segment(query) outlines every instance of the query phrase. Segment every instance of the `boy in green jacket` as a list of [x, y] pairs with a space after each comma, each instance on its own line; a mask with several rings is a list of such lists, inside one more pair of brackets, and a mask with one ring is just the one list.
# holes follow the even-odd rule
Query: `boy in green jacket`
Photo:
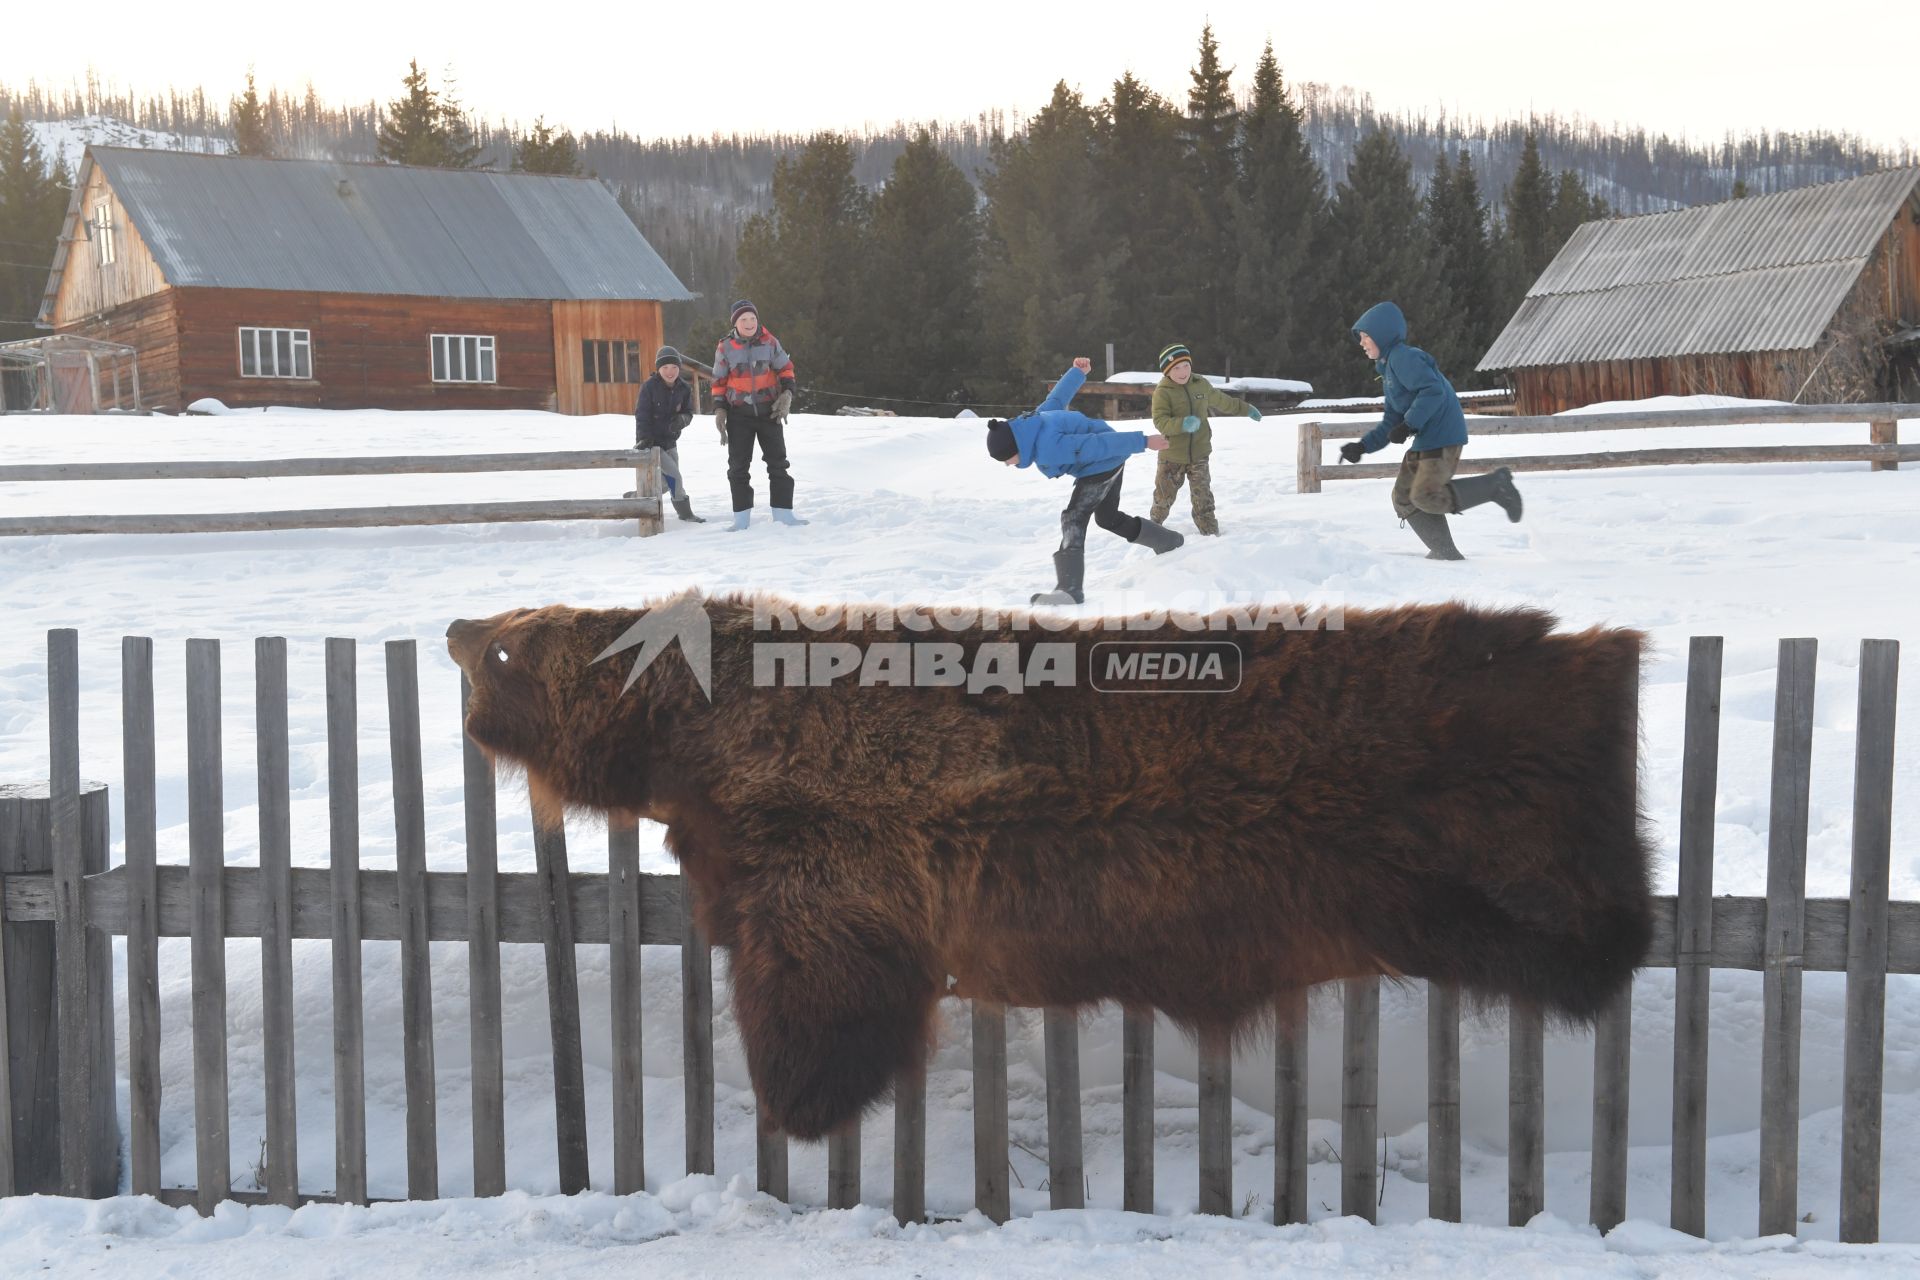
[[1158, 360], [1162, 376], [1152, 398], [1152, 416], [1156, 429], [1172, 443], [1159, 456], [1150, 519], [1164, 523], [1183, 482], [1190, 483], [1190, 500], [1195, 526], [1202, 535], [1218, 535], [1209, 464], [1211, 449], [1210, 412], [1261, 420], [1260, 410], [1219, 390], [1203, 377], [1194, 377], [1190, 350], [1178, 342], [1164, 349]]

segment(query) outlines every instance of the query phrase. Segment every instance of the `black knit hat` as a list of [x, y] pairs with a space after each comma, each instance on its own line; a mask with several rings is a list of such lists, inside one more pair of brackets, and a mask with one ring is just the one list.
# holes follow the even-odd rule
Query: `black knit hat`
[[682, 359], [677, 350], [671, 345], [664, 345], [656, 351], [655, 366], [656, 370], [667, 364], [681, 365]]
[[987, 450], [990, 456], [997, 461], [1005, 462], [1018, 456], [1018, 445], [1008, 422], [999, 418], [988, 421], [987, 440]]
[[736, 324], [742, 314], [750, 312], [757, 314], [757, 308], [749, 299], [741, 299], [733, 304], [730, 313], [729, 324]]

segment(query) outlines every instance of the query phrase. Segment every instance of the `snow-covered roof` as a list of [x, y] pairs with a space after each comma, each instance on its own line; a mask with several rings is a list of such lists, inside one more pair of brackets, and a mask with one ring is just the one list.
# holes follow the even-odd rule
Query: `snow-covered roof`
[[1580, 227], [1543, 272], [1477, 368], [1484, 370], [1754, 351], [1802, 350], [1817, 343], [1902, 206], [1920, 186], [1920, 169], [1906, 167], [1842, 181], [1656, 214], [1591, 222]]
[[[687, 300], [691, 295], [598, 180], [560, 176], [325, 161], [267, 159], [133, 148], [93, 147], [87, 151], [73, 200], [78, 201], [93, 165], [100, 168], [170, 285], [471, 299], [612, 300]], [[66, 257], [56, 256], [51, 300]]]

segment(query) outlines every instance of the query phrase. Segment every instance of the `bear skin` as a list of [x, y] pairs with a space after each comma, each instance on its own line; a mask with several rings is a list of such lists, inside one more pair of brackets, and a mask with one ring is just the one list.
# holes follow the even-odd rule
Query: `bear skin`
[[[1471, 1000], [1517, 1002], [1561, 1019], [1588, 1020], [1629, 981], [1651, 939], [1650, 851], [1636, 803], [1637, 694], [1643, 634], [1614, 628], [1556, 635], [1546, 613], [1443, 605], [1346, 612], [1342, 629], [1216, 629], [1203, 636], [1237, 648], [1244, 675], [1231, 693], [1114, 695], [1089, 687], [1090, 650], [1104, 639], [1198, 639], [1163, 618], [1156, 630], [1108, 630], [1105, 618], [1050, 632], [1010, 615], [958, 630], [917, 609], [916, 626], [878, 631], [871, 615], [796, 636], [756, 630], [754, 597], [706, 599], [712, 630], [711, 699], [680, 654], [667, 651], [628, 680], [633, 654], [598, 660], [645, 610], [522, 609], [449, 627], [448, 648], [473, 685], [466, 730], [496, 761], [523, 769], [541, 822], [574, 808], [658, 821], [687, 878], [705, 938], [731, 951], [732, 998], [764, 1124], [807, 1139], [853, 1122], [926, 1052], [935, 1001], [944, 993], [1019, 1006], [1154, 1008], [1194, 1033], [1230, 1033], [1258, 1021], [1282, 995], [1328, 980], [1374, 974], [1452, 982]], [[764, 641], [1016, 643], [1074, 643], [1080, 663], [1074, 684], [969, 693], [962, 687], [756, 687], [753, 646]]]

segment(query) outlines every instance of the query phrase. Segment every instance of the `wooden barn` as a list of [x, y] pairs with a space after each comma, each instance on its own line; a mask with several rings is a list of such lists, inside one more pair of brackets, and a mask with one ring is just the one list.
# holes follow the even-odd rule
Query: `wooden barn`
[[1915, 395], [1915, 332], [1920, 329], [1920, 169], [1904, 168], [1847, 180], [1671, 212], [1590, 222], [1579, 228], [1534, 285], [1477, 368], [1510, 375], [1520, 415], [1546, 414], [1597, 402], [1665, 395], [1716, 394], [1810, 404], [1892, 400]]
[[83, 159], [39, 317], [42, 327], [137, 349], [144, 403], [164, 410], [212, 396], [232, 406], [283, 405], [340, 408], [537, 408], [572, 414], [628, 413], [663, 336], [662, 303], [692, 297], [599, 181], [584, 178], [95, 147]]

